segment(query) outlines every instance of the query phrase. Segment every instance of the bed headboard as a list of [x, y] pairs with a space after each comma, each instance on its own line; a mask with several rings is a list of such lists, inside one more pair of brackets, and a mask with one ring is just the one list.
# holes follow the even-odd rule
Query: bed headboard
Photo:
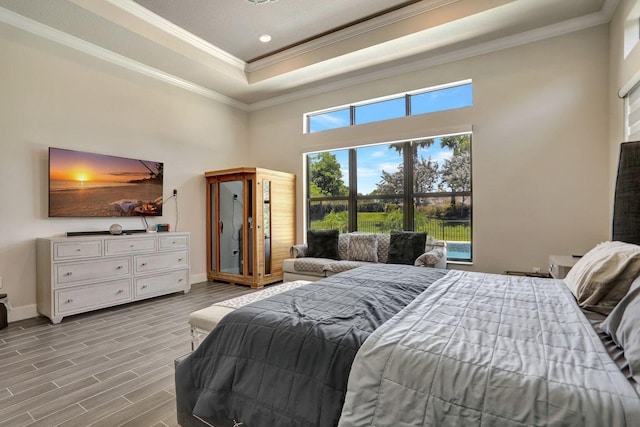
[[620, 154], [614, 200], [614, 205], [612, 235], [612, 240], [622, 241], [627, 243], [640, 244], [640, 141], [622, 143], [620, 147]]

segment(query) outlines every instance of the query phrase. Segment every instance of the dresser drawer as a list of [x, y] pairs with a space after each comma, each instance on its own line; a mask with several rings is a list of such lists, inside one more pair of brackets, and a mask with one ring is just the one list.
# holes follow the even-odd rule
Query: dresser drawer
[[150, 255], [143, 255], [135, 256], [135, 272], [138, 273], [150, 272], [160, 270], [184, 268], [188, 267], [188, 251], [178, 251], [174, 252]]
[[53, 243], [53, 259], [55, 260], [78, 259], [83, 258], [98, 257], [102, 255], [102, 241], [100, 240], [90, 241], [68, 242]]
[[92, 285], [71, 288], [55, 291], [55, 310], [56, 314], [68, 314], [76, 312], [83, 312], [89, 309], [94, 309], [114, 305], [114, 304], [127, 302], [132, 300], [131, 284], [130, 279], [124, 279], [115, 281]]
[[134, 285], [136, 298], [150, 297], [155, 295], [164, 294], [171, 292], [177, 292], [185, 289], [188, 284], [188, 270], [182, 270], [159, 275], [149, 276], [142, 278], [137, 278]]
[[154, 237], [148, 238], [134, 238], [136, 239], [129, 238], [120, 240], [116, 239], [105, 240], [105, 255], [118, 255], [130, 253], [145, 252], [154, 251], [156, 247], [156, 240]]
[[118, 277], [129, 276], [131, 270], [129, 257], [124, 257], [120, 258], [105, 259], [88, 262], [68, 263], [54, 265], [55, 273], [55, 282], [54, 287], [69, 285], [81, 282], [97, 280], [112, 279], [117, 279]]
[[158, 241], [159, 239], [159, 250], [184, 249], [188, 248], [188, 237], [184, 235], [177, 236], [173, 236], [167, 235], [169, 236], [159, 236]]

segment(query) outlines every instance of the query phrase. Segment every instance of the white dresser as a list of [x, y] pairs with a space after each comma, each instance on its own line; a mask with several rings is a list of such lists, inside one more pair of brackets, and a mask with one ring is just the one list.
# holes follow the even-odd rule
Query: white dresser
[[110, 235], [94, 236], [37, 238], [37, 308], [39, 313], [50, 318], [53, 323], [59, 323], [66, 316], [170, 293], [182, 291], [186, 293], [190, 291], [189, 249], [189, 233], [164, 232], [115, 236]]

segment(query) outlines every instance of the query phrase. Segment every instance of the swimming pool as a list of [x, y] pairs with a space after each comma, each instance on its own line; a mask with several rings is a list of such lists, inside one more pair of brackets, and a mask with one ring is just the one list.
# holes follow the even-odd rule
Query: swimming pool
[[455, 242], [447, 241], [447, 258], [450, 260], [456, 260], [471, 261], [471, 242]]

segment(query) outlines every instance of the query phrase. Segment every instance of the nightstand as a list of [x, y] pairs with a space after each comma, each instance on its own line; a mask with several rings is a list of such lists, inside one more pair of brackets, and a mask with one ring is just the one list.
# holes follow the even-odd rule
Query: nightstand
[[580, 258], [567, 255], [549, 255], [549, 272], [553, 278], [558, 279], [564, 279], [570, 270]]

